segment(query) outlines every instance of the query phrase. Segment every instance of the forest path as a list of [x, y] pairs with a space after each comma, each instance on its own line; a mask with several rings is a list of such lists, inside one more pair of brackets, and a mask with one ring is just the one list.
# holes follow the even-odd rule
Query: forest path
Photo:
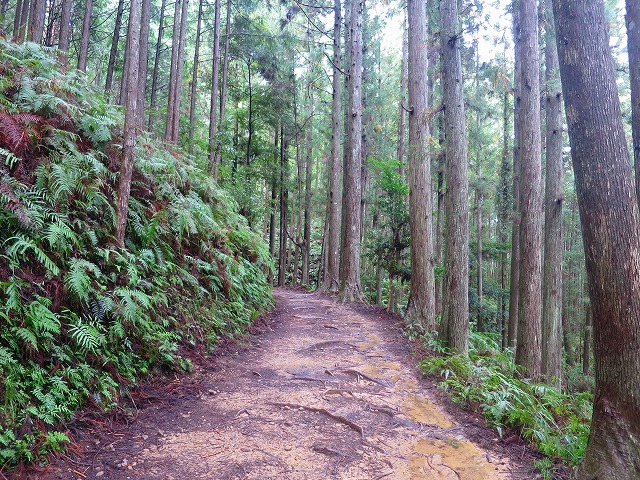
[[274, 289], [278, 305], [269, 323], [270, 330], [254, 338], [250, 347], [216, 359], [213, 371], [201, 371], [202, 377], [189, 394], [178, 398], [171, 406], [159, 401], [143, 409], [133, 426], [95, 442], [94, 449], [72, 463], [55, 465], [44, 478], [159, 479], [297, 479], [319, 480], [430, 479], [486, 480], [534, 477], [529, 471], [525, 474], [518, 455], [509, 457], [508, 445], [502, 445], [492, 432], [480, 426], [477, 419], [464, 419], [459, 423], [434, 400], [434, 385], [421, 376], [394, 319], [379, 309], [339, 305], [328, 296], [287, 289]]

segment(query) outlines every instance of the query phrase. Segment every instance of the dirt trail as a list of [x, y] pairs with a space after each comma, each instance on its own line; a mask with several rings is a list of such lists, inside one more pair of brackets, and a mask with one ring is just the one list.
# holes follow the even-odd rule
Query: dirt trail
[[[391, 318], [371, 310], [338, 305], [327, 296], [276, 288], [278, 307], [271, 331], [258, 337], [251, 348], [223, 358], [214, 372], [204, 372], [199, 391], [171, 406], [159, 402], [144, 409], [133, 426], [121, 433], [112, 433], [112, 443], [96, 440], [96, 448], [72, 463], [57, 465], [41, 478], [162, 479], [319, 479], [367, 480], [382, 479], [445, 479], [476, 480], [532, 478], [501, 446], [493, 434], [477, 425], [462, 425], [434, 402], [433, 385], [421, 378]], [[468, 439], [473, 436], [484, 448]]]

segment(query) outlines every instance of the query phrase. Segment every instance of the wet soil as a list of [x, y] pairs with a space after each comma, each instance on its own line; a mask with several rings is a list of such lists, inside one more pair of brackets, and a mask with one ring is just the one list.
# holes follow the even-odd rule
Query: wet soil
[[447, 403], [431, 381], [421, 376], [415, 367], [417, 359], [402, 335], [397, 319], [380, 309], [339, 305], [329, 296], [288, 289], [274, 289], [278, 305], [260, 334], [249, 336], [245, 345], [231, 345], [225, 355], [202, 361], [192, 374], [138, 393], [137, 414], [114, 422], [84, 418], [73, 450], [39, 471], [21, 474], [21, 478], [56, 479], [165, 479], [169, 480], [200, 479], [358, 480], [399, 479], [459, 480], [532, 479], [536, 476], [530, 467], [531, 453], [516, 441], [502, 441], [477, 418]]

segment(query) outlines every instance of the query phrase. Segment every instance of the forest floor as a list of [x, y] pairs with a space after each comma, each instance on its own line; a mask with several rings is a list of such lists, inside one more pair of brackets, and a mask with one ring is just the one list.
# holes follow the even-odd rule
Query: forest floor
[[137, 414], [106, 418], [88, 413], [71, 424], [75, 431], [72, 451], [37, 471], [21, 472], [19, 478], [46, 479], [159, 479], [176, 480], [199, 479], [303, 479], [314, 480], [443, 479], [476, 480], [537, 478], [530, 464], [535, 455], [515, 437], [503, 441], [491, 430], [484, 427], [481, 419], [451, 404], [432, 381], [422, 376], [415, 367], [419, 359], [402, 333], [398, 319], [375, 307], [338, 305], [330, 296], [289, 289], [275, 289], [276, 309], [258, 324], [262, 326], [240, 342], [226, 345], [224, 354], [200, 361], [191, 374], [146, 387], [133, 396]]

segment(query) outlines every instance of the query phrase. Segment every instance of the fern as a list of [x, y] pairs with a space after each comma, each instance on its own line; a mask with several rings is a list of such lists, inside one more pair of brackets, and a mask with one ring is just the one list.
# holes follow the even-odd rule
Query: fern
[[34, 256], [52, 275], [56, 276], [60, 274], [60, 269], [32, 240], [22, 235], [16, 235], [16, 236], [9, 238], [3, 242], [3, 245], [9, 244], [6, 251], [8, 256], [12, 261], [14, 265], [18, 265], [20, 262], [25, 260], [26, 252], [30, 250]]
[[101, 274], [99, 267], [88, 260], [74, 258], [70, 260], [68, 273], [64, 277], [66, 288], [76, 296], [80, 300], [85, 303], [89, 303], [89, 295], [92, 290], [92, 282], [90, 274], [93, 274], [94, 278], [98, 278]]

